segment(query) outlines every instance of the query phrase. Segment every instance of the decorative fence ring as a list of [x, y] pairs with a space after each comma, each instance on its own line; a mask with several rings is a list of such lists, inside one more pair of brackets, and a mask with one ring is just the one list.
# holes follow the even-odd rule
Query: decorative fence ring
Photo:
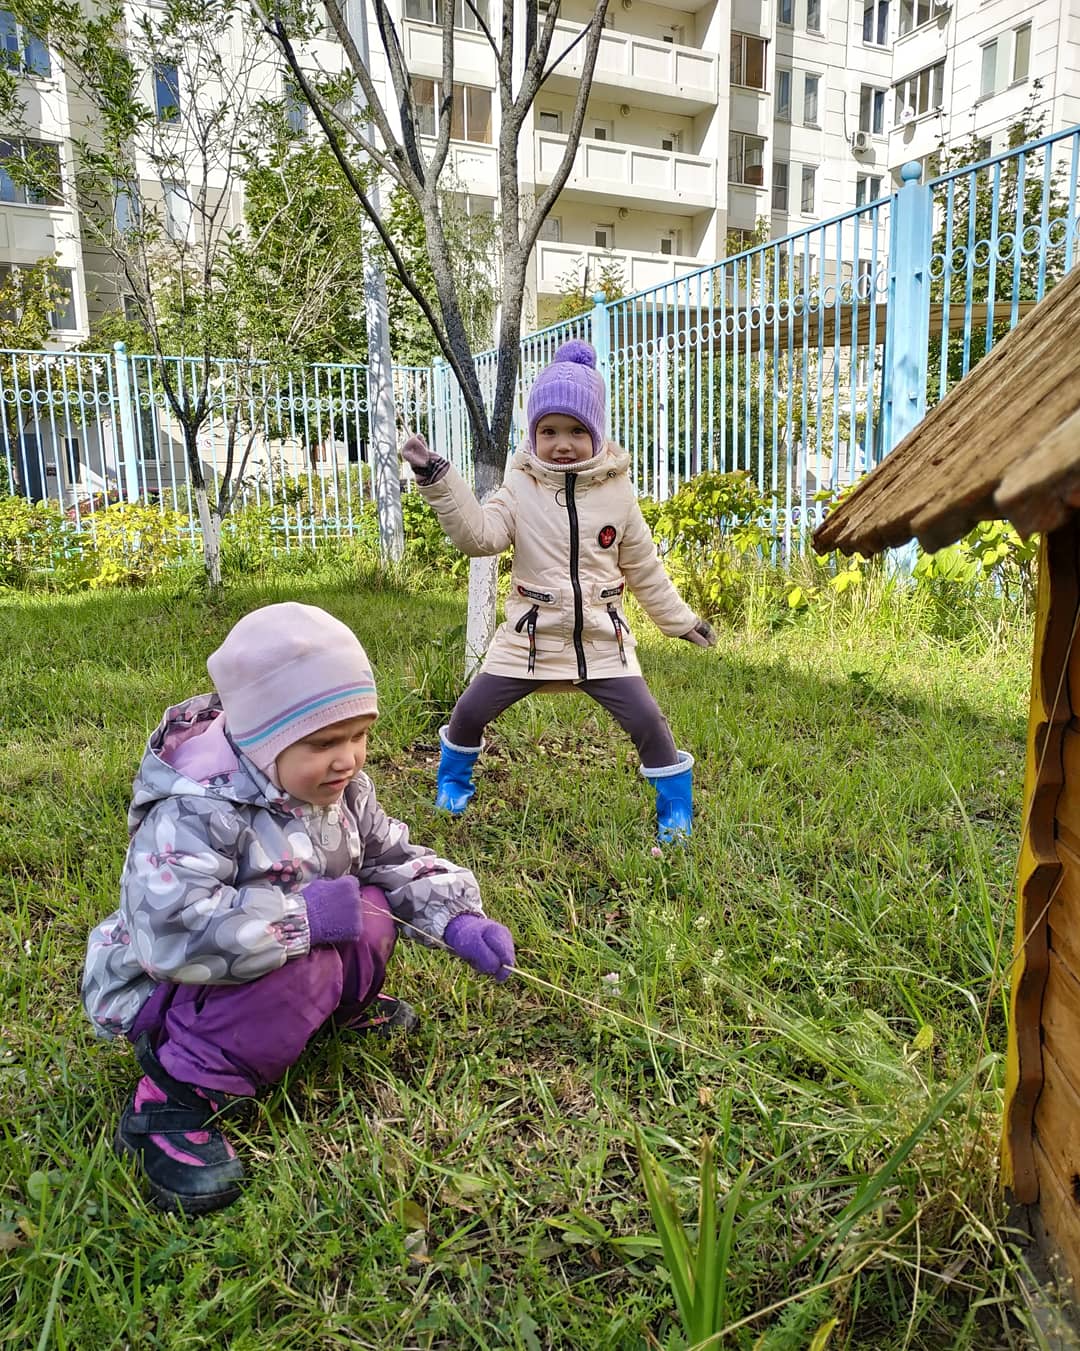
[[1010, 230], [999, 234], [996, 244], [996, 254], [998, 261], [1003, 263], [1010, 261], [1014, 258], [1016, 249], [1016, 236]]
[[982, 270], [988, 267], [994, 251], [992, 241], [985, 239], [977, 240], [971, 252], [971, 267]]

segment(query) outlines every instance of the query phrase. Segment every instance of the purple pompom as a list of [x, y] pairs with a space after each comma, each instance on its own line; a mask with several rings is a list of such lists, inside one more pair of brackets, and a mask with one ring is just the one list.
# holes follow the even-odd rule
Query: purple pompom
[[574, 339], [565, 343], [556, 350], [553, 359], [553, 363], [572, 363], [596, 369], [596, 354], [594, 349], [587, 341]]

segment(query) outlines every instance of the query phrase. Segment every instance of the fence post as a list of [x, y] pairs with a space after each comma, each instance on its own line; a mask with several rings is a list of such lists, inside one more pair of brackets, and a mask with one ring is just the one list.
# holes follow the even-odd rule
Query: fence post
[[114, 363], [116, 398], [116, 411], [119, 424], [118, 469], [122, 467], [123, 495], [128, 502], [136, 502], [139, 498], [138, 467], [138, 445], [134, 402], [129, 363], [124, 341], [117, 341], [114, 345]]
[[[925, 416], [930, 332], [930, 275], [933, 213], [931, 188], [921, 183], [922, 166], [912, 160], [901, 167], [902, 188], [894, 195], [884, 358], [882, 405], [884, 419], [883, 456], [893, 450]], [[909, 577], [917, 559], [917, 546], [913, 540], [907, 546], [889, 552], [889, 567], [897, 574]]]
[[610, 374], [610, 322], [608, 314], [606, 297], [603, 292], [597, 292], [592, 295], [593, 309], [590, 316], [591, 324], [591, 342], [597, 354], [597, 368], [607, 385]]
[[883, 406], [886, 424], [882, 444], [887, 455], [925, 416], [930, 324], [930, 270], [932, 246], [932, 190], [921, 183], [921, 165], [910, 161], [901, 168], [902, 187], [894, 198], [883, 377]]

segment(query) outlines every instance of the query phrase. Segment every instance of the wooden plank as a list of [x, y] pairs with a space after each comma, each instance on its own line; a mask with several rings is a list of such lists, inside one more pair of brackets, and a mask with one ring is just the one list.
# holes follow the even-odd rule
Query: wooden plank
[[1034, 1153], [1034, 1114], [1042, 1083], [1042, 1001], [1049, 968], [1050, 902], [1061, 875], [1056, 836], [1056, 810], [1065, 780], [1062, 741], [1072, 715], [1068, 683], [1063, 676], [1071, 657], [1073, 632], [1080, 604], [1080, 529], [1075, 518], [1040, 544], [1036, 618], [1025, 770], [1024, 812], [1017, 872], [1017, 899], [1002, 1148], [1002, 1185], [1023, 1205], [1037, 1201], [1038, 1183]]
[[[1061, 872], [1053, 893], [1048, 916], [1051, 930], [1051, 947], [1074, 975], [1080, 975], [1080, 830], [1062, 823], [1060, 803], [1059, 809], [1057, 849]], [[1065, 760], [1065, 788], [1075, 787], [1075, 775], [1080, 771]]]
[[1058, 1176], [1051, 1161], [1041, 1147], [1036, 1146], [1036, 1160], [1040, 1183], [1039, 1210], [1044, 1224], [1054, 1246], [1045, 1254], [1056, 1276], [1070, 1279], [1075, 1289], [1080, 1287], [1080, 1208], [1069, 1183]]
[[[1080, 365], [1074, 355], [1080, 348], [1080, 267], [1067, 274], [1028, 315], [985, 356], [827, 519], [815, 534], [815, 545], [822, 553], [836, 549], [867, 554], [904, 543], [914, 535], [930, 550], [959, 537], [977, 521], [997, 515], [993, 496], [1008, 470], [1032, 453], [1080, 407]], [[1059, 468], [1068, 475], [1080, 460], [1079, 446], [1061, 448], [1067, 459]]]
[[1052, 530], [1063, 522], [1067, 513], [1080, 505], [1080, 467], [1077, 463], [1080, 446], [1080, 409], [1050, 432], [1029, 457], [1014, 464], [1005, 474], [994, 495], [994, 501], [1002, 517], [1009, 518], [1023, 535]]
[[[1042, 1007], [1044, 1084], [1035, 1113], [1036, 1132], [1050, 1154], [1065, 1147], [1065, 1137], [1054, 1139], [1048, 1138], [1040, 1124], [1051, 1070], [1050, 1059], [1060, 1084], [1063, 1079], [1080, 1106], [1080, 1039], [1076, 1036], [1080, 1023], [1080, 983], [1055, 952], [1051, 951], [1046, 985]], [[1080, 1111], [1075, 1118], [1076, 1166], [1074, 1170], [1080, 1176]], [[1055, 1124], [1061, 1119], [1054, 1117]]]

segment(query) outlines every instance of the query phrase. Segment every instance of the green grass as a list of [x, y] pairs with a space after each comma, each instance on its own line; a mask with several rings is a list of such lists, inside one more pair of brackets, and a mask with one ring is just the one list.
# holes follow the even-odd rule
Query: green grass
[[[60, 598], [9, 595], [0, 602], [0, 924], [0, 1345], [20, 1348], [296, 1348], [672, 1348], [684, 1345], [635, 1153], [636, 1130], [664, 1169], [689, 1226], [696, 1215], [699, 1139], [714, 1136], [719, 1208], [746, 1169], [733, 1220], [725, 1306], [736, 1329], [715, 1346], [809, 1347], [890, 1348], [1034, 1347], [995, 1179], [1006, 1021], [1000, 983], [1011, 939], [1011, 887], [1018, 832], [1030, 634], [948, 644], [928, 636], [913, 606], [875, 596], [801, 618], [774, 633], [725, 633], [711, 653], [644, 633], [644, 666], [681, 744], [697, 756], [693, 846], [653, 857], [653, 806], [628, 740], [582, 696], [527, 700], [492, 727], [473, 807], [459, 822], [432, 811], [438, 727], [454, 694], [464, 596], [449, 583], [352, 575], [345, 563], [321, 573], [232, 589], [219, 604], [167, 591]], [[386, 808], [412, 824], [414, 837], [475, 868], [490, 912], [513, 928], [524, 976], [495, 987], [444, 954], [400, 944], [390, 984], [423, 1012], [423, 1031], [388, 1048], [330, 1037], [318, 1043], [236, 1132], [252, 1177], [242, 1201], [220, 1215], [189, 1221], [152, 1212], [110, 1140], [135, 1072], [130, 1050], [94, 1041], [76, 995], [87, 930], [114, 905], [130, 782], [146, 736], [167, 704], [206, 688], [205, 657], [243, 611], [283, 597], [321, 604], [356, 627], [377, 667], [382, 711], [368, 764]]]

